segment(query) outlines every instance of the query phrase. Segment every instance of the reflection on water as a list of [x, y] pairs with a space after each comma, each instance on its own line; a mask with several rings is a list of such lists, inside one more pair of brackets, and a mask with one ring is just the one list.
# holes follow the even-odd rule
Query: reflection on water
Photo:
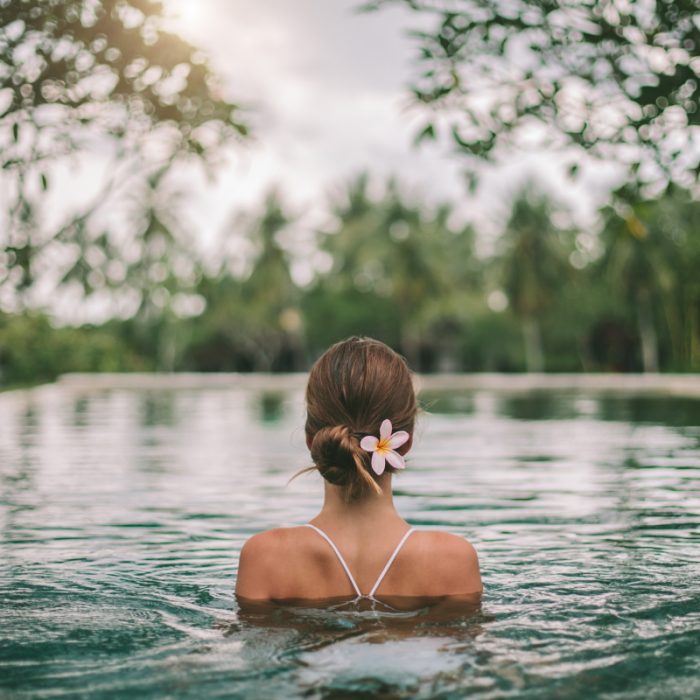
[[260, 420], [265, 423], [274, 423], [279, 421], [283, 418], [284, 412], [284, 395], [279, 393], [261, 392], [259, 399], [259, 412]]
[[239, 606], [232, 595], [238, 551], [249, 534], [272, 526], [308, 522], [320, 504], [321, 485], [316, 474], [287, 483], [288, 476], [306, 463], [301, 392], [258, 392], [247, 389], [146, 391], [105, 390], [77, 393], [66, 387], [47, 387], [27, 394], [0, 394], [0, 695], [15, 697], [71, 696], [90, 697], [239, 697], [243, 698], [432, 697], [699, 697], [700, 689], [700, 401], [662, 397], [621, 398], [559, 393], [508, 396], [485, 392], [423, 395], [425, 408], [407, 471], [397, 481], [397, 504], [414, 526], [446, 528], [469, 537], [479, 550], [486, 592], [480, 606], [457, 609], [436, 605], [407, 609], [301, 606]]

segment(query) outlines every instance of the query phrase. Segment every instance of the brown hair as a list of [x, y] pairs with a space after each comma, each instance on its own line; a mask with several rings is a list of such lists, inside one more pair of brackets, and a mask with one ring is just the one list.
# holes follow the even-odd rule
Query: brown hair
[[[386, 419], [391, 420], [394, 431], [405, 430], [412, 434], [417, 410], [417, 404], [410, 371], [404, 359], [382, 342], [370, 338], [352, 337], [332, 346], [318, 359], [311, 369], [306, 390], [307, 417], [305, 430], [314, 466], [329, 483], [345, 487], [347, 500], [356, 500], [371, 490], [382, 493], [370, 465], [370, 454], [360, 447], [360, 440], [366, 435], [379, 435], [380, 424]], [[387, 463], [386, 470], [393, 473], [395, 469]]]

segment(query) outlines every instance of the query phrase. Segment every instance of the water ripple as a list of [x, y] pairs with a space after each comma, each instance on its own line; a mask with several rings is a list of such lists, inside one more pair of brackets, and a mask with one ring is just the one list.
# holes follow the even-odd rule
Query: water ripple
[[422, 418], [408, 470], [397, 479], [396, 503], [417, 527], [447, 528], [471, 538], [480, 554], [486, 593], [480, 610], [444, 619], [427, 609], [398, 614], [379, 610], [276, 608], [253, 615], [238, 609], [232, 593], [239, 550], [249, 534], [268, 527], [307, 521], [318, 509], [321, 484], [314, 474], [286, 485], [289, 475], [306, 464], [301, 393], [265, 395], [249, 389], [158, 391], [98, 391], [77, 395], [64, 387], [50, 387], [0, 399], [0, 687], [4, 697], [121, 697], [334, 698], [338, 697], [485, 698], [700, 698], [700, 402], [665, 398], [521, 397], [443, 394], [430, 399], [430, 412]]

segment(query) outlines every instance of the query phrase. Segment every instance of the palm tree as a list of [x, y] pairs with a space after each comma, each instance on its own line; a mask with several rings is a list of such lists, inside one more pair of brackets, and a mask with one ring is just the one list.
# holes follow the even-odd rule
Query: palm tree
[[277, 369], [282, 354], [287, 352], [295, 356], [289, 361], [297, 364], [301, 349], [301, 317], [298, 309], [299, 291], [291, 278], [289, 255], [280, 243], [279, 236], [291, 222], [276, 191], [267, 194], [261, 214], [236, 216], [226, 231], [217, 271], [203, 278], [199, 288], [207, 303], [207, 309], [197, 324], [197, 340], [192, 344], [191, 353], [203, 369], [244, 369], [265, 372]]
[[672, 293], [674, 285], [677, 251], [677, 247], [664, 230], [665, 226], [658, 220], [658, 202], [641, 200], [636, 190], [625, 187], [615, 193], [614, 202], [603, 209], [604, 225], [601, 236], [605, 251], [601, 262], [602, 268], [613, 286], [621, 296], [635, 311], [644, 372], [659, 372], [659, 351], [658, 312]]
[[659, 370], [660, 320], [665, 320], [671, 351], [679, 368], [692, 367], [700, 356], [700, 284], [698, 280], [700, 249], [697, 232], [700, 228], [700, 203], [684, 190], [673, 186], [656, 199], [642, 199], [636, 189], [627, 187], [616, 192], [614, 202], [603, 210], [604, 222], [602, 237], [605, 247], [602, 267], [620, 294], [635, 310], [644, 370], [651, 373]]
[[[388, 342], [398, 344], [413, 366], [419, 367], [422, 349], [443, 355], [452, 353], [445, 329], [460, 329], [465, 306], [459, 301], [466, 290], [472, 290], [478, 284], [473, 255], [474, 231], [468, 227], [455, 228], [448, 224], [451, 208], [444, 206], [431, 213], [423, 204], [408, 204], [395, 181], [389, 182], [381, 199], [374, 200], [368, 195], [368, 177], [362, 176], [350, 184], [344, 199], [334, 210], [338, 225], [335, 231], [322, 235], [321, 248], [332, 257], [332, 269], [318, 281], [316, 293], [322, 294], [353, 321], [350, 332], [371, 332], [375, 327], [373, 316], [381, 315], [382, 326], [377, 327], [378, 334]], [[367, 313], [361, 316], [348, 310], [353, 305], [363, 305]]]
[[523, 334], [527, 369], [530, 373], [544, 371], [545, 360], [541, 336], [540, 318], [566, 280], [571, 270], [568, 260], [568, 251], [561, 238], [563, 232], [552, 223], [553, 205], [548, 199], [526, 187], [515, 199], [509, 220], [504, 229], [497, 254], [502, 284], [512, 310], [520, 322]]

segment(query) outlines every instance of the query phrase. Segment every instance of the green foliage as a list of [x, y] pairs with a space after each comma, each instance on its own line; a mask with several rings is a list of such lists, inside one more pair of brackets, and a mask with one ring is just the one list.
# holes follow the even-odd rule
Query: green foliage
[[600, 270], [608, 279], [616, 294], [634, 309], [641, 340], [645, 370], [655, 371], [659, 368], [659, 347], [672, 357], [670, 364], [678, 368], [698, 369], [700, 341], [700, 203], [690, 197], [688, 192], [672, 186], [663, 196], [650, 200], [641, 200], [636, 189], [627, 187], [616, 192], [614, 202], [603, 210], [604, 222], [602, 237], [605, 253], [601, 260]]
[[54, 328], [43, 314], [6, 315], [0, 313], [0, 385], [28, 384], [54, 380], [60, 374], [68, 372], [107, 372], [147, 370], [151, 367], [122, 341], [113, 328]]
[[588, 153], [627, 164], [631, 176], [641, 183], [674, 180], [689, 186], [700, 174], [697, 144], [700, 108], [698, 95], [700, 32], [696, 0], [681, 0], [638, 3], [621, 0], [587, 0], [580, 2], [525, 0], [496, 0], [487, 3], [464, 0], [372, 0], [363, 4], [367, 10], [391, 4], [402, 4], [425, 16], [432, 28], [412, 33], [419, 44], [419, 60], [413, 88], [416, 103], [424, 108], [428, 119], [417, 138], [434, 138], [437, 131], [447, 131], [459, 151], [475, 160], [491, 159], [533, 140], [533, 125], [546, 125], [540, 146], [579, 146]]
[[504, 290], [508, 297], [511, 308], [522, 324], [528, 370], [541, 371], [545, 368], [541, 336], [540, 318], [558, 292], [566, 286], [567, 279], [573, 271], [568, 258], [573, 249], [572, 241], [552, 223], [553, 206], [549, 200], [533, 191], [525, 189], [514, 201], [510, 218], [501, 237], [498, 264]]
[[511, 313], [495, 313], [483, 307], [470, 316], [460, 331], [459, 362], [456, 369], [468, 372], [513, 372], [522, 371], [525, 366], [524, 352], [518, 320]]
[[394, 347], [401, 347], [401, 327], [391, 299], [379, 295], [370, 291], [365, 291], [354, 288], [338, 289], [322, 282], [313, 286], [304, 296], [302, 302], [303, 317], [305, 321], [306, 337], [312, 355], [317, 356], [333, 343], [343, 338], [354, 335], [374, 337]]
[[[5, 117], [11, 117], [12, 138], [17, 144], [26, 129], [41, 128], [37, 121], [49, 111], [39, 111], [52, 105], [57, 118], [51, 120], [58, 141], [65, 139], [64, 145], [71, 148], [70, 127], [89, 124], [116, 136], [124, 136], [131, 127], [146, 130], [168, 123], [177, 128], [181, 141], [178, 145], [198, 152], [206, 147], [198, 138], [196, 127], [213, 120], [244, 134], [246, 128], [234, 118], [234, 106], [214, 93], [214, 77], [200, 54], [180, 37], [163, 30], [163, 3], [157, 0], [55, 0], [39, 3], [28, 0], [4, 0], [0, 5], [1, 50], [5, 75], [5, 90], [9, 90], [9, 104], [5, 109]], [[54, 156], [53, 150], [37, 150], [35, 157]], [[58, 146], [54, 144], [34, 144], [39, 149]]]
[[[159, 259], [160, 244], [143, 249], [145, 271], [160, 263], [167, 275], [149, 288], [149, 307], [126, 321], [114, 320], [98, 328], [54, 328], [44, 316], [34, 314], [0, 315], [0, 368], [3, 385], [45, 381], [67, 371], [185, 370], [194, 371], [301, 371], [330, 344], [350, 335], [371, 335], [402, 351], [416, 371], [486, 371], [515, 372], [545, 368], [551, 372], [668, 370], [689, 371], [700, 367], [700, 203], [676, 187], [654, 200], [640, 200], [637, 192], [625, 187], [601, 213], [601, 230], [592, 253], [581, 259], [578, 236], [592, 234], [561, 227], [561, 214], [543, 195], [527, 190], [515, 197], [510, 215], [489, 259], [476, 255], [474, 230], [453, 223], [449, 207], [431, 209], [417, 201], [408, 202], [396, 183], [389, 183], [382, 197], [371, 197], [366, 176], [351, 183], [343, 199], [335, 204], [336, 226], [319, 234], [317, 253], [328, 260], [308, 286], [299, 286], [291, 275], [294, 222], [276, 193], [269, 194], [260, 211], [236, 216], [225, 229], [214, 266], [194, 259], [189, 299], [197, 303], [185, 314], [178, 303], [162, 303], [169, 288], [166, 259]], [[505, 295], [510, 303], [503, 310], [496, 301]], [[160, 236], [157, 223], [147, 239]]]
[[642, 369], [638, 359], [638, 342], [631, 308], [615, 292], [608, 279], [599, 275], [593, 265], [581, 270], [572, 270], [553, 296], [547, 310], [541, 317], [541, 327], [545, 353], [547, 370], [553, 372], [604, 371], [638, 371]]
[[[337, 228], [321, 236], [321, 248], [333, 262], [330, 271], [319, 278], [311, 294], [309, 312], [328, 318], [326, 328], [337, 327], [339, 318], [348, 321], [350, 328], [376, 328], [378, 338], [394, 340], [416, 367], [421, 364], [421, 356], [434, 354], [438, 345], [442, 346], [439, 352], [448, 364], [457, 362], [458, 335], [453, 329], [459, 328], [470, 306], [483, 303], [480, 285], [482, 270], [474, 254], [475, 233], [471, 227], [455, 227], [450, 225], [451, 208], [445, 205], [432, 213], [419, 204], [407, 204], [396, 183], [389, 183], [383, 200], [375, 201], [368, 195], [368, 176], [362, 176], [351, 184], [344, 201], [336, 205]], [[330, 319], [333, 308], [339, 309], [335, 324]], [[321, 350], [325, 343], [311, 344], [315, 351]]]
[[[143, 309], [149, 305], [155, 275], [153, 248], [157, 246], [160, 256], [179, 256], [183, 235], [173, 203], [182, 199], [182, 192], [174, 192], [167, 176], [173, 166], [185, 159], [212, 165], [224, 143], [247, 134], [235, 105], [223, 98], [204, 56], [180, 37], [164, 30], [163, 3], [157, 0], [53, 0], [39, 3], [26, 0], [0, 0], [0, 145], [2, 149], [2, 184], [8, 205], [0, 220], [0, 290], [14, 307], [27, 305], [36, 285], [38, 272], [49, 269], [59, 277], [58, 287], [79, 290], [84, 295], [130, 290], [135, 292]], [[110, 173], [94, 200], [81, 202], [81, 209], [56, 226], [48, 226], [42, 204], [52, 185], [51, 168], [69, 155], [94, 150], [96, 142], [104, 155], [113, 145], [114, 159]], [[179, 264], [169, 264], [170, 289], [180, 283]], [[137, 250], [148, 248], [145, 262]], [[191, 283], [186, 272], [184, 286]], [[114, 220], [125, 219], [120, 227]]]
[[[191, 241], [182, 203], [187, 194], [173, 184], [173, 169], [187, 160], [212, 168], [224, 144], [247, 135], [237, 107], [222, 97], [204, 56], [165, 28], [160, 0], [0, 0], [0, 182], [7, 207], [0, 214], [0, 297], [5, 308], [18, 313], [0, 315], [0, 383], [11, 384], [49, 380], [64, 371], [191, 370], [280, 371], [302, 369], [329, 344], [351, 334], [371, 334], [398, 348], [418, 371], [626, 370], [700, 370], [700, 204], [690, 194], [698, 176], [697, 139], [700, 26], [691, 0], [647, 4], [592, 0], [582, 2], [395, 0], [437, 20], [433, 31], [418, 32], [422, 69], [414, 84], [415, 99], [430, 115], [416, 140], [434, 140], [447, 131], [459, 152], [469, 157], [467, 179], [472, 190], [478, 185], [476, 162], [495, 158], [543, 133], [547, 147], [577, 148], [628, 165], [631, 184], [619, 190], [601, 212], [601, 234], [584, 256], [576, 232], [555, 226], [558, 214], [547, 198], [526, 190], [517, 199], [491, 259], [477, 256], [475, 230], [455, 223], [449, 205], [432, 209], [406, 198], [397, 183], [388, 183], [383, 197], [371, 197], [367, 175], [356, 179], [334, 208], [336, 226], [318, 234], [316, 254], [305, 262], [311, 268], [322, 258], [309, 285], [300, 288], [291, 275], [294, 223], [276, 193], [268, 195], [261, 213], [234, 218], [225, 232], [216, 266], [201, 258]], [[114, 162], [97, 196], [54, 226], [43, 209], [55, 182], [56, 164], [97, 144], [113, 146]], [[41, 273], [56, 279], [56, 292], [110, 300], [122, 318], [98, 328], [57, 328], [31, 308]], [[393, 0], [378, 0], [367, 5], [375, 8]], [[497, 310], [505, 293], [509, 308]], [[579, 160], [567, 168], [575, 177]]]
[[531, 190], [525, 190], [518, 195], [513, 204], [511, 214], [501, 237], [498, 255], [504, 289], [509, 298], [511, 307], [517, 316], [528, 317], [538, 315], [548, 307], [557, 291], [563, 287], [572, 270], [567, 258], [572, 251], [572, 240], [552, 223], [553, 206], [548, 199]]
[[302, 350], [301, 334], [302, 330], [301, 317], [298, 307], [300, 294], [291, 277], [289, 256], [278, 240], [291, 222], [284, 212], [278, 195], [272, 191], [267, 197], [260, 217], [252, 220], [236, 219], [226, 232], [229, 239], [233, 239], [233, 246], [222, 245], [222, 249], [233, 248], [235, 252], [246, 244], [253, 248], [254, 254], [250, 271], [240, 279], [235, 276], [233, 261], [225, 255], [221, 258], [219, 270], [215, 275], [203, 277], [197, 291], [206, 301], [206, 309], [202, 316], [192, 321], [192, 338], [183, 361], [200, 370], [220, 369], [266, 371], [284, 368], [280, 363], [294, 364]]

